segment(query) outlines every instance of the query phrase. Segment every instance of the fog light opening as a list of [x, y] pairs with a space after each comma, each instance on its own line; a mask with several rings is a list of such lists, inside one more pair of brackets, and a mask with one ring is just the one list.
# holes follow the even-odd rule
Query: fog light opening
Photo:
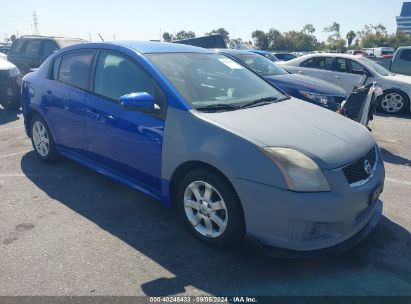
[[311, 237], [317, 237], [325, 233], [326, 229], [326, 225], [323, 223], [315, 223], [312, 227], [310, 234]]

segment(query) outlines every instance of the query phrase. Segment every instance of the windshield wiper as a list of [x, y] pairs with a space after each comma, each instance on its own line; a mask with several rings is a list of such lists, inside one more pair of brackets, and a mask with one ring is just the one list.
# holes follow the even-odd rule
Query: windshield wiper
[[211, 104], [213, 105], [203, 106], [199, 106], [195, 108], [196, 110], [205, 112], [209, 112], [224, 111], [224, 110], [229, 111], [237, 110], [242, 108], [231, 104]]
[[267, 97], [254, 100], [242, 106], [241, 108], [246, 108], [261, 105], [269, 104], [274, 102], [278, 102], [287, 99], [291, 98], [287, 96], [283, 98], [271, 97]]

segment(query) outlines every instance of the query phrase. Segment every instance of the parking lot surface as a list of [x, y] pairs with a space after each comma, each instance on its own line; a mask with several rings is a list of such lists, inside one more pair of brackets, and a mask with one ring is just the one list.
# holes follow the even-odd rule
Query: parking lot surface
[[175, 212], [165, 209], [159, 202], [69, 160], [64, 160], [52, 165], [43, 163], [37, 159], [24, 132], [22, 114], [14, 112], [6, 112], [0, 109], [0, 295], [157, 295], [300, 295], [411, 295], [411, 116], [392, 117], [378, 116], [370, 125], [383, 153], [386, 169], [385, 190], [381, 197], [384, 204], [384, 216], [372, 234], [362, 243], [343, 255], [323, 260], [294, 260], [271, 258], [244, 247], [223, 251], [210, 248], [197, 241], [180, 222]]

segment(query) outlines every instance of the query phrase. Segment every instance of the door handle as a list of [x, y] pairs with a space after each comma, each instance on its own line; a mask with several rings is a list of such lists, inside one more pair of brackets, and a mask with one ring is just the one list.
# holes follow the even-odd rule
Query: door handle
[[303, 74], [303, 71], [299, 70], [300, 71], [296, 71], [298, 72], [296, 73]]
[[337, 79], [343, 79], [343, 77], [341, 76], [333, 76]]
[[100, 114], [98, 112], [88, 109], [86, 111], [86, 115], [91, 118], [97, 120], [100, 118]]

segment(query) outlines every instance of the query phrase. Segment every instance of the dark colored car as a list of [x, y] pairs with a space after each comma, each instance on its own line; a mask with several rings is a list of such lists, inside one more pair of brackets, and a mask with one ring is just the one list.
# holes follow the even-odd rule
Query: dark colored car
[[51, 54], [62, 48], [72, 45], [85, 42], [84, 40], [77, 38], [49, 37], [43, 36], [22, 36], [15, 40], [8, 54], [8, 60], [17, 66], [22, 74], [23, 75], [27, 74], [32, 69], [38, 68]]
[[276, 57], [273, 53], [267, 51], [259, 50], [250, 49], [249, 52], [255, 53], [265, 57], [266, 58], [273, 62], [276, 62], [280, 60], [280, 59]]
[[285, 92], [292, 96], [312, 103], [324, 107], [333, 111], [336, 111], [347, 96], [346, 92], [341, 88], [328, 82], [307, 76], [295, 74], [291, 74], [276, 64], [262, 56], [248, 51], [227, 49], [218, 49], [217, 52], [224, 54], [246, 66]]
[[274, 54], [279, 60], [283, 61], [287, 61], [297, 58], [297, 56], [291, 53], [279, 52], [275, 52]]
[[9, 51], [11, 47], [11, 45], [7, 44], [0, 44], [0, 53], [7, 54]]
[[16, 66], [9, 62], [0, 55], [0, 103], [4, 109], [9, 110], [16, 110], [20, 108], [20, 82], [21, 84], [20, 72]]

